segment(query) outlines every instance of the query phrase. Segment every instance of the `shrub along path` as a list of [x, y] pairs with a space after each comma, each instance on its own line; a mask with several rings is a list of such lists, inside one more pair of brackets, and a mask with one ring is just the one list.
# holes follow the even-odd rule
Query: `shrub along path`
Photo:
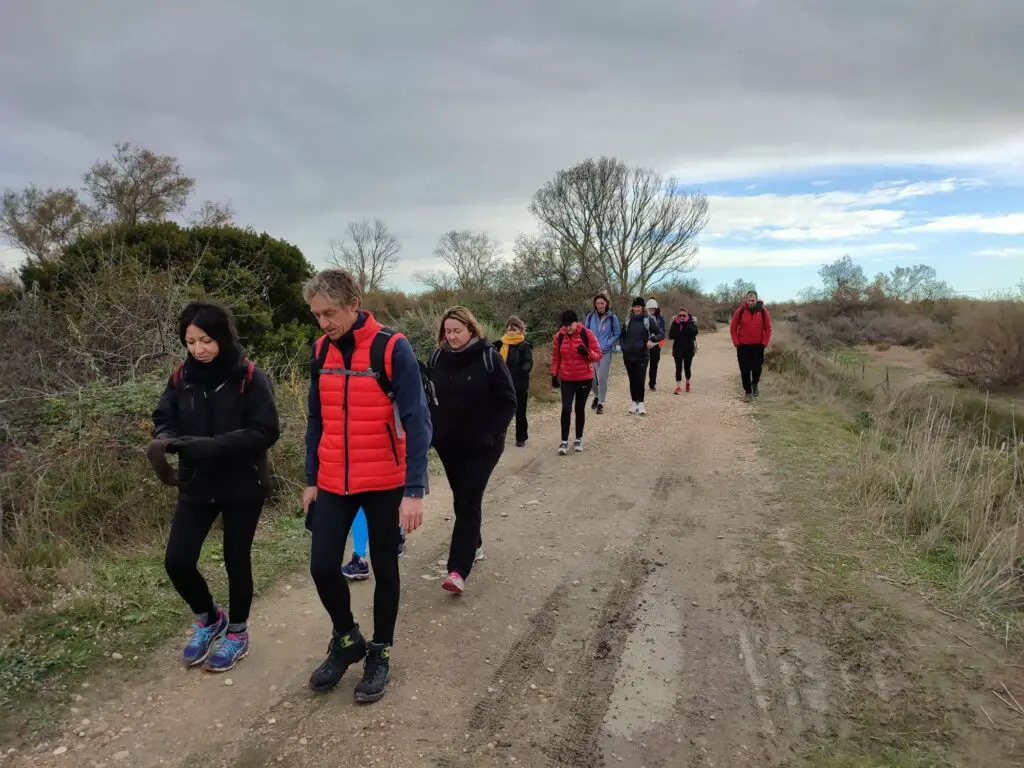
[[[176, 659], [184, 631], [135, 672], [110, 668], [82, 690], [61, 733], [5, 757], [15, 766], [317, 766], [360, 765], [464, 767], [494, 765], [722, 767], [940, 765], [943, 754], [963, 765], [1011, 766], [1022, 713], [1014, 714], [968, 680], [993, 664], [991, 650], [967, 628], [954, 629], [973, 649], [936, 630], [921, 641], [916, 627], [934, 620], [919, 607], [906, 613], [900, 593], [880, 594], [870, 586], [839, 590], [831, 564], [805, 558], [799, 511], [780, 482], [757, 449], [772, 438], [750, 413], [773, 405], [769, 378], [760, 405], [743, 405], [738, 396], [734, 353], [725, 332], [702, 337], [693, 394], [672, 396], [670, 366], [664, 366], [662, 391], [649, 397], [647, 418], [628, 416], [624, 372], [616, 364], [608, 413], [589, 417], [585, 454], [557, 458], [557, 413], [550, 407], [537, 408], [527, 449], [508, 448], [485, 499], [485, 560], [478, 565], [460, 599], [441, 592], [440, 581], [450, 528], [450, 494], [442, 478], [436, 479], [424, 528], [410, 536], [391, 687], [382, 703], [361, 709], [351, 700], [356, 670], [328, 697], [312, 696], [304, 683], [326, 648], [329, 626], [307, 574], [298, 572], [257, 603], [251, 619], [253, 652], [237, 669], [220, 677], [179, 668]], [[354, 603], [362, 625], [370, 626], [371, 583], [353, 585]]]

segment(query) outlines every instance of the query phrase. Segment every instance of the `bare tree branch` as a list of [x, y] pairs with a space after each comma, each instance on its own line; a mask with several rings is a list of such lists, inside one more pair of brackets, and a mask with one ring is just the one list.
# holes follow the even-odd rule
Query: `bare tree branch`
[[487, 289], [500, 266], [499, 260], [500, 244], [484, 232], [475, 233], [468, 230], [451, 230], [440, 237], [434, 252], [434, 256], [444, 261], [451, 271], [451, 275], [439, 274], [423, 274], [416, 276], [424, 284], [436, 290], [448, 290], [452, 289], [462, 292], [482, 291]]
[[381, 290], [398, 262], [398, 254], [401, 249], [401, 243], [388, 229], [384, 221], [378, 218], [371, 221], [365, 218], [348, 224], [348, 238], [331, 241], [329, 244], [331, 255], [328, 261], [346, 270], [356, 279], [364, 293]]
[[0, 200], [0, 234], [13, 246], [32, 258], [42, 261], [48, 260], [72, 242], [92, 224], [89, 208], [79, 199], [77, 192], [71, 188], [42, 190], [34, 185], [30, 185], [20, 192], [7, 189]]
[[169, 215], [183, 210], [194, 188], [195, 180], [184, 175], [176, 158], [157, 154], [129, 143], [115, 144], [115, 156], [110, 160], [96, 163], [84, 176], [84, 183], [96, 206], [114, 223], [132, 225], [145, 221], [162, 221]]
[[584, 274], [592, 274], [598, 264], [605, 284], [619, 295], [642, 294], [655, 284], [690, 270], [697, 251], [697, 238], [708, 222], [708, 201], [702, 193], [681, 192], [676, 178], [664, 178], [649, 168], [632, 168], [613, 158], [586, 161], [562, 171], [535, 193], [528, 210], [562, 242], [574, 251]]
[[204, 201], [198, 210], [192, 216], [189, 221], [191, 227], [206, 228], [215, 228], [226, 227], [234, 225], [235, 211], [229, 204], [210, 201]]

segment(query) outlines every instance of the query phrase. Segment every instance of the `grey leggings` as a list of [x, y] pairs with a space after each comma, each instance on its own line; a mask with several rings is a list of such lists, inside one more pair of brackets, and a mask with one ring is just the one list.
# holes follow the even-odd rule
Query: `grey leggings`
[[593, 365], [594, 371], [594, 378], [593, 387], [598, 403], [603, 405], [606, 398], [612, 360], [612, 352], [604, 353], [599, 362]]

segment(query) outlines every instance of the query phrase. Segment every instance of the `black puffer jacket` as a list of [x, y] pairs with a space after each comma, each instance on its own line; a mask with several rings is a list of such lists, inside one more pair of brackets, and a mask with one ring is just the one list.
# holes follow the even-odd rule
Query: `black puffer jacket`
[[[530, 376], [533, 369], [533, 355], [532, 346], [529, 341], [523, 340], [522, 342], [509, 346], [507, 359], [506, 363], [514, 384], [517, 393], [522, 393], [528, 391], [529, 387]], [[494, 344], [496, 351], [500, 353], [503, 342], [499, 341]]]
[[270, 485], [267, 451], [280, 437], [280, 424], [270, 379], [256, 367], [248, 380], [248, 363], [239, 349], [220, 370], [198, 364], [191, 357], [185, 363], [181, 380], [176, 383], [172, 374], [153, 414], [153, 438], [173, 439], [167, 452], [179, 454], [178, 478], [180, 494], [187, 499], [204, 502], [266, 498]]
[[650, 349], [646, 346], [649, 341], [657, 342], [662, 340], [664, 336], [656, 319], [645, 314], [640, 315], [630, 314], [622, 323], [622, 328], [620, 338], [620, 344], [624, 360], [638, 360], [650, 358]]
[[467, 347], [457, 351], [442, 349], [431, 358], [430, 377], [436, 392], [437, 405], [430, 408], [433, 428], [433, 445], [440, 451], [451, 450], [491, 448], [504, 443], [508, 426], [516, 411], [517, 397], [510, 374], [505, 362], [491, 344], [485, 340], [474, 340]]
[[669, 337], [673, 342], [672, 352], [674, 358], [681, 358], [694, 357], [696, 350], [696, 337], [698, 333], [698, 325], [691, 315], [685, 323], [681, 323], [678, 319], [674, 317], [669, 331]]

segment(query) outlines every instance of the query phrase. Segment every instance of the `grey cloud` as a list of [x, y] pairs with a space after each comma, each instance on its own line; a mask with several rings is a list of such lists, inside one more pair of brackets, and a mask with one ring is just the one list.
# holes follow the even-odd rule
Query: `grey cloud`
[[918, 153], [1011, 139], [1024, 123], [1024, 50], [1016, 36], [1024, 26], [1024, 5], [1014, 0], [868, 0], [858, 3], [822, 3], [815, 0], [734, 0], [730, 2], [531, 0], [501, 5], [448, 0], [385, 3], [188, 0], [166, 3], [6, 0], [0, 8], [0, 123], [0, 185], [69, 183], [116, 141], [129, 140], [176, 155], [199, 181], [198, 198], [231, 199], [242, 220], [296, 242], [315, 260], [353, 215], [383, 215], [405, 242], [404, 257], [425, 260], [439, 232], [454, 227], [486, 227], [503, 239], [530, 223], [524, 209], [531, 192], [558, 169], [591, 155], [611, 154], [671, 171], [730, 162], [803, 160], [817, 155]]

